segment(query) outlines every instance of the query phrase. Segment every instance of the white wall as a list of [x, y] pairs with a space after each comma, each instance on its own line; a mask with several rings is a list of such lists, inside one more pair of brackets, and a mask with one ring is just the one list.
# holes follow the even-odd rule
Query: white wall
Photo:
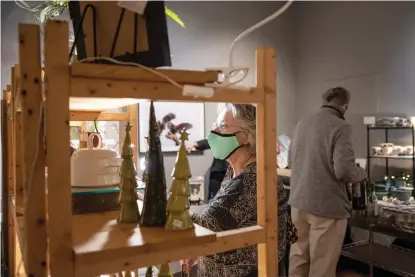
[[[169, 27], [171, 51], [173, 55], [173, 67], [183, 69], [204, 69], [209, 67], [226, 66], [227, 64], [229, 47], [232, 41], [238, 34], [275, 11], [282, 4], [275, 2], [168, 2], [168, 6], [176, 12], [186, 23], [185, 30], [169, 20]], [[261, 46], [269, 46], [277, 48], [277, 125], [278, 133], [286, 132], [291, 133], [295, 123], [295, 111], [294, 107], [295, 91], [295, 85], [294, 24], [293, 9], [284, 14], [281, 18], [257, 31], [237, 44], [234, 59], [235, 65], [250, 66], [251, 72], [243, 84], [253, 86], [255, 85], [255, 48]], [[212, 160], [211, 152], [207, 150], [203, 156], [190, 156], [189, 160], [193, 176], [202, 176], [211, 164]], [[216, 119], [216, 104], [205, 104], [205, 124], [206, 134], [210, 131], [211, 125]], [[168, 185], [171, 181], [170, 175], [175, 162], [176, 156], [165, 156], [165, 165]]]
[[[296, 12], [297, 26], [298, 75], [297, 90], [298, 105], [296, 105], [298, 119], [306, 117], [317, 109], [321, 104], [320, 98], [323, 92], [330, 87], [337, 85], [342, 85], [349, 89], [353, 95], [350, 109], [346, 115], [347, 120], [354, 125], [355, 147], [358, 157], [366, 156], [366, 130], [363, 124], [363, 115], [415, 115], [415, 2], [342, 2], [335, 2], [326, 2], [300, 3]], [[392, 137], [397, 143], [410, 144], [409, 137], [403, 133], [396, 134]], [[379, 133], [370, 144], [377, 143], [383, 141], [383, 134]], [[409, 163], [396, 164], [408, 167]]]

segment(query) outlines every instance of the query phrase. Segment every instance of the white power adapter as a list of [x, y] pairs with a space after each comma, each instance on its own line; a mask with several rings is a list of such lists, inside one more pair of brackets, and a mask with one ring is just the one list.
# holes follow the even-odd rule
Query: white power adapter
[[[246, 77], [248, 73], [249, 69], [249, 67], [219, 67], [215, 68], [208, 68], [205, 70], [210, 71], [215, 71], [220, 72], [223, 78], [223, 80], [218, 83], [214, 84], [209, 84], [209, 86], [214, 87], [226, 87], [234, 85], [244, 80]], [[232, 80], [230, 79], [241, 73], [242, 73], [242, 75], [239, 79], [235, 81], [230, 81]]]
[[210, 87], [197, 86], [191, 85], [184, 85], [183, 88], [182, 92], [183, 96], [192, 96], [196, 98], [200, 97], [209, 98], [213, 96], [214, 94], [214, 89]]
[[147, 4], [147, 0], [130, 1], [124, 0], [118, 0], [118, 5], [123, 8], [127, 9], [133, 12], [137, 13], [141, 15], [143, 14]]

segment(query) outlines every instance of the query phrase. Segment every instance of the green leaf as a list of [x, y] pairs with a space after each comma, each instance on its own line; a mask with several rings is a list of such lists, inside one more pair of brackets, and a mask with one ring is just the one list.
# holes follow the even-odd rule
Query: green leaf
[[171, 19], [184, 28], [185, 28], [185, 24], [184, 23], [179, 17], [179, 16], [166, 6], [165, 7], [165, 11], [166, 15], [168, 15]]
[[52, 0], [48, 2], [52, 2], [53, 5], [57, 7], [68, 7], [69, 3], [69, 1], [62, 1]]

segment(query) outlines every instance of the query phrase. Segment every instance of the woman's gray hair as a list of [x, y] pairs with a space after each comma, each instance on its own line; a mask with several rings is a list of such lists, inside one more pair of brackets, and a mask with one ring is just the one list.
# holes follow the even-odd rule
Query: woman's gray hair
[[241, 104], [225, 103], [218, 105], [218, 113], [222, 113], [225, 110], [232, 113], [233, 117], [237, 120], [239, 120], [242, 124], [240, 127], [243, 132], [247, 135], [248, 143], [248, 150], [251, 155], [256, 155], [256, 107], [251, 104]]

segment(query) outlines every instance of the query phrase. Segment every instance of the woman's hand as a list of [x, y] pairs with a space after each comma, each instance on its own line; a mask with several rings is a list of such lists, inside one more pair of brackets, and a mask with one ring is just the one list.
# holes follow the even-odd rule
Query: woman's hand
[[190, 153], [195, 150], [196, 150], [197, 146], [198, 148], [198, 143], [196, 142], [192, 142], [187, 148], [188, 153]]
[[197, 258], [193, 258], [191, 257], [183, 260], [185, 264], [189, 266], [189, 268], [193, 265], [196, 259]]

